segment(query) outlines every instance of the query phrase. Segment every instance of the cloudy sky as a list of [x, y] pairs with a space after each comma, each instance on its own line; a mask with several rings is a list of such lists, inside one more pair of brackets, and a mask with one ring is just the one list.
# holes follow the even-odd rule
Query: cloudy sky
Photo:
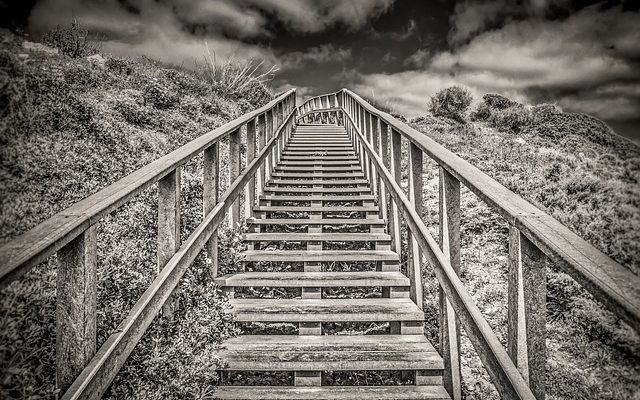
[[94, 0], [24, 0], [13, 23], [23, 23], [27, 31], [36, 35], [58, 24], [68, 23], [73, 16], [104, 40], [103, 50], [118, 55], [134, 56], [143, 55], [169, 63], [189, 66], [203, 56], [206, 42], [220, 60], [227, 57], [260, 59], [280, 69], [275, 82], [276, 88], [297, 87], [301, 96], [332, 91], [346, 87], [390, 105], [400, 112], [412, 117], [424, 113], [428, 97], [439, 89], [455, 84], [467, 86], [477, 97], [489, 92], [500, 93], [521, 101], [536, 102], [553, 101], [569, 111], [585, 112], [602, 118], [626, 136], [640, 138], [640, 16], [636, 2], [548, 0], [467, 0], [456, 2], [440, 0]]

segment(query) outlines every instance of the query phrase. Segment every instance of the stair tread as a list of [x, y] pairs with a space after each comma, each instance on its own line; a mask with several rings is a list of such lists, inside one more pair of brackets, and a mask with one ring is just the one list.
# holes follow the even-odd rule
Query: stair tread
[[369, 182], [365, 179], [352, 179], [348, 180], [330, 179], [323, 179], [322, 175], [318, 175], [317, 179], [311, 180], [293, 180], [273, 179], [268, 181], [267, 184], [292, 184], [305, 185], [322, 184], [326, 185], [355, 184], [366, 184]]
[[443, 386], [419, 386], [405, 385], [403, 386], [218, 386], [216, 393], [216, 398], [226, 400], [237, 400], [241, 399], [250, 400], [358, 400], [364, 399], [371, 400], [403, 399], [412, 400], [416, 399], [443, 400], [449, 400], [450, 398]]
[[333, 299], [272, 299], [260, 298], [258, 299], [229, 299], [230, 304], [233, 308], [233, 313], [236, 321], [243, 322], [257, 321], [264, 322], [321, 322], [374, 321], [424, 321], [424, 314], [410, 299], [404, 298]]
[[370, 261], [399, 261], [398, 254], [390, 250], [246, 250], [240, 252], [239, 255], [243, 261], [253, 262], [266, 261], [313, 261], [317, 262], [328, 261], [361, 261], [365, 262]]
[[297, 335], [243, 335], [225, 341], [217, 354], [226, 364], [226, 369], [232, 370], [293, 371], [358, 370], [405, 370], [409, 369], [432, 370], [441, 370], [443, 366], [442, 358], [423, 335], [325, 335], [321, 336]]
[[319, 225], [384, 225], [385, 221], [381, 219], [361, 219], [339, 218], [307, 219], [261, 219], [251, 218], [246, 220], [248, 224], [271, 225], [269, 224], [279, 225], [283, 224], [288, 225], [306, 225], [310, 224]]
[[295, 233], [248, 233], [243, 236], [243, 240], [248, 241], [326, 241], [383, 241], [387, 242], [391, 240], [391, 236], [383, 233], [340, 233], [336, 232], [324, 233], [301, 233], [297, 232]]
[[311, 171], [305, 172], [300, 172], [282, 171], [280, 172], [274, 172], [270, 175], [273, 177], [284, 178], [304, 178], [309, 179], [314, 177], [329, 178], [360, 178], [360, 179], [364, 178], [364, 172], [332, 172], [319, 174], [316, 172]]
[[274, 192], [297, 193], [371, 193], [371, 188], [367, 186], [359, 186], [357, 187], [334, 187], [328, 188], [322, 187], [317, 188], [285, 187], [265, 187], [265, 192]]
[[370, 287], [374, 286], [395, 287], [404, 287], [410, 284], [409, 279], [399, 271], [358, 271], [356, 272], [248, 272], [224, 275], [216, 279], [216, 283], [221, 286], [244, 287]]
[[258, 211], [267, 212], [272, 211], [295, 212], [370, 212], [375, 212], [379, 211], [379, 207], [375, 206], [255, 206], [253, 211]]
[[372, 195], [358, 195], [340, 196], [336, 195], [332, 196], [314, 195], [301, 196], [299, 195], [290, 196], [280, 195], [262, 195], [259, 197], [261, 200], [274, 201], [341, 201], [356, 201], [373, 200], [376, 198]]

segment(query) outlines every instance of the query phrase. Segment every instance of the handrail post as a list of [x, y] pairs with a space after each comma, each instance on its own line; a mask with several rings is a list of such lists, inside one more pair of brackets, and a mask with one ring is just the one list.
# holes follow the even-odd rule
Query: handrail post
[[[261, 114], [258, 118], [258, 136], [257, 151], [260, 152], [264, 147], [266, 143], [266, 114]], [[259, 168], [257, 176], [257, 180], [258, 194], [261, 195], [264, 193], [265, 181], [265, 163], [263, 162]]]
[[[443, 168], [439, 167], [439, 227], [440, 247], [455, 271], [459, 276], [461, 263], [460, 254], [460, 181]], [[461, 400], [461, 375], [460, 352], [460, 332], [459, 323], [451, 304], [444, 294], [442, 287], [439, 287], [439, 311], [440, 349], [444, 362], [444, 370], [443, 383], [452, 400]]]
[[545, 399], [546, 345], [546, 256], [542, 251], [514, 226], [510, 225], [509, 240], [508, 306], [508, 353], [537, 399]]
[[[401, 179], [401, 134], [392, 128], [391, 134], [390, 165], [391, 167], [390, 171], [396, 182], [400, 185]], [[393, 248], [391, 249], [400, 254], [401, 250], [401, 237], [399, 208], [395, 201], [392, 201], [392, 208], [390, 216], [390, 222], [392, 225], [392, 229], [389, 233], [394, 237], [392, 242]]]
[[61, 393], [65, 393], [73, 382], [96, 353], [97, 340], [96, 321], [97, 305], [96, 301], [97, 289], [96, 284], [97, 278], [96, 259], [97, 247], [96, 240], [97, 225], [93, 225], [63, 247], [57, 252], [58, 256], [56, 310], [56, 384]]
[[[203, 161], [203, 210], [205, 216], [214, 209], [218, 201], [219, 189], [219, 142], [216, 142], [204, 150]], [[209, 268], [211, 277], [215, 279], [218, 274], [219, 263], [218, 256], [218, 228], [213, 233], [211, 237], [207, 242], [206, 246]]]
[[[256, 120], [254, 119], [247, 123], [246, 135], [247, 139], [246, 156], [246, 164], [249, 165], [256, 156]], [[255, 202], [256, 192], [255, 188], [256, 180], [254, 174], [250, 179], [246, 187], [245, 196], [245, 219], [251, 218], [253, 209]]]
[[[421, 149], [410, 141], [409, 146], [408, 197], [417, 213], [422, 218], [423, 198], [423, 181], [422, 177], [423, 163], [423, 154]], [[421, 263], [422, 257], [421, 252], [412, 232], [407, 223], [408, 243], [408, 263], [407, 270], [411, 284], [410, 289], [410, 297], [420, 309], [423, 309], [423, 290], [421, 268]]]
[[[161, 271], [180, 247], [180, 200], [181, 178], [181, 170], [178, 166], [177, 168], [158, 181], [158, 233], [157, 242], [158, 246], [157, 253], [157, 273]], [[174, 308], [173, 295], [163, 304], [163, 314], [166, 318], [171, 319], [173, 315]]]
[[[228, 168], [229, 174], [229, 185], [231, 185], [235, 179], [239, 176], [241, 168], [240, 141], [240, 129], [238, 128], [229, 134], [229, 164]], [[235, 229], [240, 222], [240, 200], [239, 195], [233, 202], [230, 208], [229, 218], [230, 228]]]
[[[266, 111], [266, 141], [270, 140], [273, 134], [273, 109]], [[267, 154], [265, 161], [265, 185], [270, 180], [271, 176], [271, 170], [273, 166], [271, 156], [270, 154]]]
[[[379, 213], [379, 217], [383, 220], [387, 220], [387, 198], [385, 186], [380, 177], [379, 176], [377, 180], [378, 194], [378, 204], [380, 208]], [[378, 155], [382, 155], [381, 150], [382, 146], [381, 141], [382, 134], [381, 130], [382, 122], [377, 116], [375, 116], [373, 126], [374, 126], [373, 135], [373, 146], [374, 150]]]

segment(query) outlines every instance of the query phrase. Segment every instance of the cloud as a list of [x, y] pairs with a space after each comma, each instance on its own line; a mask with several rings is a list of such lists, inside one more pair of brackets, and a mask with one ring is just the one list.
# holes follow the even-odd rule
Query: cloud
[[404, 61], [402, 65], [412, 67], [419, 67], [419, 68], [428, 66], [431, 56], [432, 55], [430, 51], [425, 49], [419, 49], [406, 59]]
[[[510, 22], [500, 29], [481, 33], [461, 47], [436, 54], [424, 68], [393, 74], [373, 74], [360, 77], [359, 89], [367, 91], [370, 86], [377, 96], [397, 104], [399, 109], [409, 115], [423, 115], [427, 99], [441, 88], [455, 84], [469, 87], [476, 96], [491, 92], [501, 93], [517, 100], [529, 102], [556, 101], [568, 110], [590, 113], [601, 118], [624, 120], [640, 116], [640, 90], [638, 84], [639, 77], [640, 33], [637, 28], [638, 12], [630, 12], [617, 8], [602, 10], [591, 6], [575, 13], [564, 20], [546, 20], [535, 18]], [[419, 52], [410, 57], [412, 63], [422, 58]]]
[[311, 48], [304, 52], [289, 52], [280, 57], [280, 61], [283, 69], [299, 69], [309, 64], [338, 63], [345, 62], [351, 58], [351, 50], [344, 48], [337, 48], [331, 44], [323, 44], [323, 45]]

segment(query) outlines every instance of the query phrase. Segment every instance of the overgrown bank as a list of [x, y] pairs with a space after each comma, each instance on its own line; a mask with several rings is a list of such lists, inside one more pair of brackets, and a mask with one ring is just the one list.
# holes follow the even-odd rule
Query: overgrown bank
[[[198, 73], [166, 67], [145, 59], [123, 59], [93, 54], [95, 48], [70, 55], [63, 45], [54, 48], [31, 42], [3, 31], [0, 47], [0, 184], [2, 188], [2, 216], [0, 220], [0, 240], [6, 242], [74, 203], [210, 130], [267, 102], [273, 96], [260, 77], [248, 83], [246, 65], [225, 65], [221, 68], [208, 64]], [[159, 318], [152, 326], [112, 385], [107, 398], [137, 398], [142, 393], [152, 393], [159, 398], [201, 398], [211, 393], [216, 382], [214, 350], [217, 344], [236, 330], [224, 309], [227, 305], [212, 283], [203, 257], [199, 256], [182, 281], [178, 297], [180, 306], [172, 323]], [[55, 307], [56, 261], [54, 256], [3, 291], [0, 301], [3, 316], [0, 320], [0, 398], [53, 398], [55, 388]], [[157, 188], [152, 187], [117, 211], [104, 218], [98, 229], [98, 347], [111, 334], [156, 275]], [[182, 174], [182, 239], [192, 232], [202, 218], [201, 158], [197, 158], [184, 166]], [[222, 255], [223, 269], [233, 264], [237, 236], [228, 230], [220, 235], [221, 247], [232, 249]], [[69, 43], [63, 34], [50, 39], [50, 44]], [[223, 173], [221, 187], [229, 185]], [[221, 154], [225, 154], [227, 143], [223, 141]], [[83, 39], [73, 32], [71, 39]]]
[[[587, 115], [562, 112], [557, 106], [547, 104], [535, 106], [520, 104], [498, 95], [486, 95], [475, 110], [466, 113], [470, 101], [462, 112], [442, 113], [445, 106], [435, 107], [427, 116], [411, 120], [410, 124], [482, 170], [508, 188], [550, 214], [605, 253], [637, 274], [640, 268], [640, 147], [615, 135], [604, 123]], [[552, 267], [548, 270], [547, 323], [548, 336], [547, 399], [634, 399], [640, 389], [640, 340], [638, 334], [607, 311], [571, 278]], [[473, 193], [462, 187], [462, 276], [466, 286], [502, 342], [506, 345], [508, 224]], [[463, 340], [464, 388], [468, 398], [481, 399], [497, 397], [468, 340]], [[425, 220], [435, 238], [438, 234], [438, 171], [435, 163], [428, 161], [424, 174]], [[428, 265], [425, 278], [427, 320], [437, 321], [437, 285]], [[430, 335], [435, 339], [438, 333], [431, 330]]]

